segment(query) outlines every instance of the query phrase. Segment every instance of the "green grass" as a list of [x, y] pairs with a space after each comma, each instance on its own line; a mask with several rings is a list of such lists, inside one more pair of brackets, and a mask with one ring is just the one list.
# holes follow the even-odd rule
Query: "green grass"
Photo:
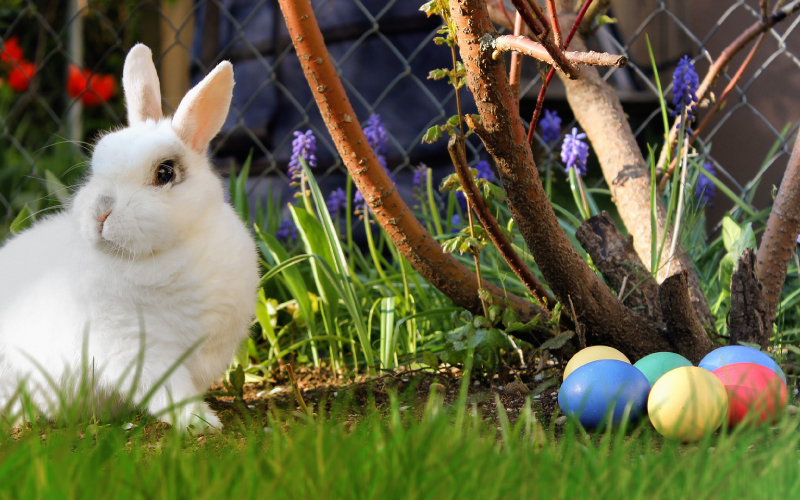
[[[167, 433], [159, 438], [137, 426], [127, 432], [119, 425], [62, 429], [36, 428], [12, 439], [5, 427], [0, 438], [0, 498], [281, 498], [400, 498], [405, 499], [528, 498], [613, 499], [794, 498], [800, 490], [798, 419], [788, 418], [771, 428], [710, 436], [702, 443], [685, 445], [663, 440], [646, 425], [628, 432], [588, 435], [568, 425], [563, 434], [541, 428], [530, 405], [523, 409], [513, 425], [501, 410], [496, 420], [485, 419], [466, 403], [444, 408], [434, 395], [426, 404], [408, 408], [394, 396], [388, 409], [353, 409], [344, 394], [325, 418], [285, 414], [266, 416], [202, 440]], [[353, 411], [363, 413], [351, 427], [344, 423]]]

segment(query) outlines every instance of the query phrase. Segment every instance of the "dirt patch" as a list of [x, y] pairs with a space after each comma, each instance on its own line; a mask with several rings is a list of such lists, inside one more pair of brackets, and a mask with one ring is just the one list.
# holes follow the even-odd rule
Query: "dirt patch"
[[[297, 375], [297, 384], [303, 400], [311, 411], [328, 413], [339, 402], [348, 405], [348, 420], [355, 420], [373, 408], [379, 411], [388, 411], [393, 393], [402, 408], [423, 408], [432, 390], [444, 395], [444, 405], [452, 405], [457, 401], [462, 380], [462, 370], [455, 368], [444, 368], [437, 371], [426, 370], [402, 371], [377, 377], [367, 377], [354, 381], [335, 380], [329, 370], [301, 368]], [[532, 371], [506, 372], [490, 377], [475, 377], [470, 380], [467, 400], [470, 405], [474, 404], [487, 419], [494, 420], [497, 414], [495, 394], [507, 413], [510, 420], [514, 422], [529, 399], [540, 422], [547, 426], [558, 409], [557, 394], [560, 374], [552, 370], [534, 376]], [[232, 395], [222, 382], [213, 386], [207, 400], [226, 424], [238, 419], [247, 421], [264, 420], [269, 412], [297, 412], [303, 411], [295, 396], [292, 383], [284, 370], [264, 382], [244, 384], [242, 399]]]

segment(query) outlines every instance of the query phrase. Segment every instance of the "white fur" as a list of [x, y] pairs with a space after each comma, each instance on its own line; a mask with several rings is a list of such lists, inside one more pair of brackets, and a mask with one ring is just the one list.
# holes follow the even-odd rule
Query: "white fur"
[[[205, 150], [227, 114], [234, 79], [228, 63], [222, 64], [185, 97], [179, 108], [195, 110], [183, 118], [177, 133], [174, 120], [150, 118], [153, 106], [142, 106], [138, 96], [152, 93], [154, 69], [148, 48], [140, 45], [131, 50], [125, 65], [125, 91], [131, 126], [101, 137], [91, 159], [91, 174], [65, 211], [42, 221], [7, 242], [0, 250], [0, 409], [17, 404], [14, 395], [20, 383], [25, 383], [36, 405], [48, 415], [58, 411], [58, 390], [74, 390], [75, 375], [93, 370], [97, 395], [128, 394], [135, 379], [137, 361], [143, 363], [133, 399], [138, 402], [181, 357], [199, 344], [156, 391], [147, 408], [158, 415], [184, 399], [196, 401], [159, 417], [183, 429], [190, 424], [219, 427], [219, 420], [201, 399], [206, 390], [227, 368], [236, 348], [247, 336], [259, 279], [256, 249], [250, 233], [224, 199], [222, 183], [211, 168]], [[175, 183], [154, 186], [155, 170], [163, 160], [178, 158], [180, 165]], [[145, 350], [140, 357], [140, 332], [144, 332]], [[88, 345], [88, 356], [83, 357], [84, 340]], [[97, 217], [109, 213], [103, 224]]]

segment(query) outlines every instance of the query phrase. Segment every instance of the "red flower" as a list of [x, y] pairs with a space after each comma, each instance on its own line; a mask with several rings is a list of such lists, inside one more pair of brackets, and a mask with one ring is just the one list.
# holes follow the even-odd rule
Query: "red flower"
[[8, 84], [15, 92], [23, 92], [28, 89], [36, 71], [36, 67], [35, 63], [23, 60], [20, 60], [15, 63], [13, 68], [8, 75]]
[[16, 35], [5, 40], [2, 50], [0, 50], [0, 60], [9, 63], [22, 61], [23, 53]]
[[67, 91], [70, 96], [74, 98], [80, 97], [83, 104], [88, 107], [100, 105], [108, 100], [115, 95], [116, 89], [116, 83], [114, 77], [111, 75], [92, 74], [89, 70], [82, 70], [74, 65], [70, 65], [67, 84]]

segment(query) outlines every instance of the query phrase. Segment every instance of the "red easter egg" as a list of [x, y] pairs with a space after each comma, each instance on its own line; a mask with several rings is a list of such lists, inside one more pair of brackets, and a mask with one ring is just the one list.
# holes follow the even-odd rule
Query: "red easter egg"
[[773, 423], [778, 419], [787, 402], [788, 391], [786, 385], [774, 371], [766, 367], [752, 363], [735, 363], [718, 368], [712, 372], [720, 379], [725, 387], [729, 397], [728, 425], [732, 427], [743, 422], [749, 413], [748, 422], [753, 424], [764, 423]]

